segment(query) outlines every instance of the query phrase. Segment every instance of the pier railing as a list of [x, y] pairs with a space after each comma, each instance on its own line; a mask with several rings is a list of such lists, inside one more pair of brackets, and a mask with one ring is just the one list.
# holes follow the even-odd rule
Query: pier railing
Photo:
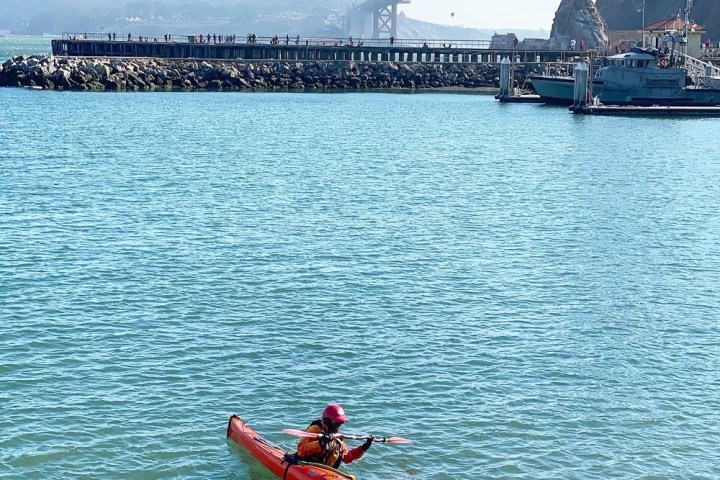
[[411, 62], [426, 63], [498, 63], [506, 57], [517, 63], [540, 63], [571, 60], [584, 52], [561, 49], [522, 49], [510, 42], [497, 42], [482, 40], [367, 39], [289, 36], [259, 37], [249, 34], [242, 37], [232, 34], [216, 34], [211, 32], [195, 35], [136, 35], [129, 33], [120, 36], [114, 32], [63, 33], [62, 38], [52, 41], [53, 54], [63, 56], [108, 57], [144, 57], [184, 59], [247, 60], [326, 61]]
[[[212, 45], [232, 44], [239, 45], [313, 46], [356, 47], [360, 46], [371, 47], [379, 47], [447, 49], [476, 50], [538, 51], [537, 47], [524, 46], [522, 41], [516, 45], [510, 41], [473, 40], [407, 39], [403, 38], [393, 39], [384, 38], [380, 39], [354, 38], [292, 36], [276, 36], [278, 37], [241, 35], [229, 33], [216, 33], [211, 31], [194, 34], [179, 35], [170, 33], [159, 35], [155, 34], [141, 35], [129, 33], [104, 32], [62, 33], [62, 40], [82, 41], [148, 42], [169, 43], [194, 43]], [[577, 54], [581, 52], [564, 49], [569, 53]]]

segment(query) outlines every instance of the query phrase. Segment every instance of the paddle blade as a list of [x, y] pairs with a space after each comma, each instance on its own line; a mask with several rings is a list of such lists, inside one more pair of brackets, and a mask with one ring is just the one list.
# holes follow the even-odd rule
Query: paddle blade
[[283, 429], [282, 432], [291, 435], [300, 437], [311, 438], [315, 438], [319, 436], [321, 434], [317, 433], [307, 432], [302, 430], [290, 429]]
[[412, 442], [411, 440], [400, 437], [388, 437], [390, 438], [385, 438], [383, 443], [404, 444], [411, 444]]

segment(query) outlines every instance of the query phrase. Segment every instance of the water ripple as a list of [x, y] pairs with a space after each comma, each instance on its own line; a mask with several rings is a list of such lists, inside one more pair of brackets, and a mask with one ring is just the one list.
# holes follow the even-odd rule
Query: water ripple
[[[3, 113], [0, 191], [0, 457], [2, 478], [265, 478], [224, 440], [226, 417], [236, 411], [272, 441], [291, 449], [295, 440], [280, 433], [284, 427], [303, 428], [327, 401], [342, 401], [352, 417], [347, 430], [411, 437], [413, 446], [378, 445], [351, 470], [362, 479], [569, 478], [714, 478], [720, 470], [719, 393], [720, 225], [717, 214], [720, 173], [713, 120], [577, 118], [560, 109], [529, 105], [499, 106], [490, 97], [457, 95], [137, 94], [91, 94], [0, 90]], [[676, 132], [678, 155], [659, 155], [655, 147], [659, 131]]]

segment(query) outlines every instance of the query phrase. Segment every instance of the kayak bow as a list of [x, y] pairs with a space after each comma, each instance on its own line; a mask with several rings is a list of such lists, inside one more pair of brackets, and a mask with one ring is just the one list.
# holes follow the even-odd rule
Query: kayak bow
[[232, 415], [229, 420], [227, 432], [227, 437], [237, 444], [241, 446], [258, 461], [278, 477], [284, 480], [356, 480], [353, 476], [327, 466], [313, 463], [301, 462], [293, 463], [286, 460], [286, 452], [271, 444], [251, 428], [241, 419], [236, 415]]

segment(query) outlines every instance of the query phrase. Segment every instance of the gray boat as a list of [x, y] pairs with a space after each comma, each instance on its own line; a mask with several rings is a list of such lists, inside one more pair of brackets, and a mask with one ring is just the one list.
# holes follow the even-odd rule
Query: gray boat
[[[716, 67], [675, 51], [664, 55], [658, 51], [634, 47], [629, 52], [602, 58], [592, 81], [592, 88], [588, 90], [588, 94], [598, 98], [599, 102], [606, 105], [622, 105], [645, 106], [655, 105], [670, 106], [720, 106], [720, 70]], [[535, 90], [543, 102], [570, 106], [573, 102], [574, 76], [532, 75], [530, 79]]]

